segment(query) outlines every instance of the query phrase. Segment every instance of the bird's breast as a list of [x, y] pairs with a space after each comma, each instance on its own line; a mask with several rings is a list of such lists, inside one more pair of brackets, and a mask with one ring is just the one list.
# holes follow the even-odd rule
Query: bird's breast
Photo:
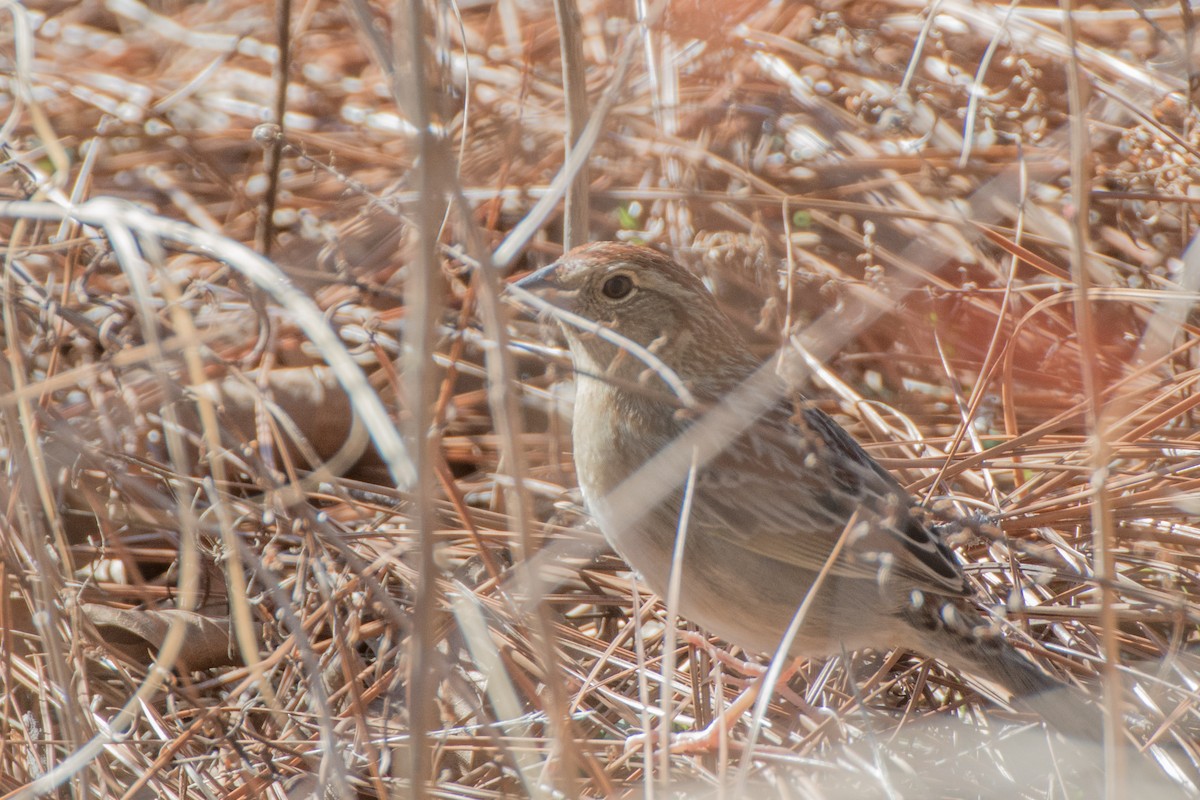
[[[677, 435], [673, 426], [664, 424], [638, 402], [628, 397], [629, 392], [619, 390], [600, 379], [581, 376], [577, 384], [573, 426], [574, 456], [580, 485], [589, 504], [608, 495]], [[666, 421], [670, 424], [673, 418], [667, 410]]]
[[[683, 428], [670, 409], [653, 410], [627, 401], [617, 389], [594, 378], [582, 378], [577, 386], [573, 432], [576, 467], [585, 502], [611, 545], [657, 595], [666, 596], [680, 525], [685, 474], [676, 477], [653, 470], [637, 471], [677, 437]], [[773, 651], [813, 583], [815, 572], [744, 546], [745, 534], [780, 535], [775, 529], [754, 530], [762, 521], [750, 505], [741, 519], [714, 512], [714, 503], [700, 495], [690, 507], [683, 544], [681, 592], [677, 612], [722, 638], [754, 651]], [[791, 648], [793, 652], [819, 655], [891, 640], [880, 632], [888, 625], [880, 608], [878, 588], [870, 580], [829, 580], [809, 621]], [[725, 494], [719, 476], [702, 469], [703, 487], [697, 492]], [[728, 494], [745, 491], [745, 480], [731, 482]], [[725, 525], [742, 525], [738, 531], [725, 531]], [[778, 502], [780, 497], [766, 496], [761, 502]], [[670, 485], [653, 486], [655, 480], [670, 481]], [[757, 609], [755, 614], [744, 614], [744, 607]], [[646, 508], [642, 504], [648, 497], [655, 498]]]

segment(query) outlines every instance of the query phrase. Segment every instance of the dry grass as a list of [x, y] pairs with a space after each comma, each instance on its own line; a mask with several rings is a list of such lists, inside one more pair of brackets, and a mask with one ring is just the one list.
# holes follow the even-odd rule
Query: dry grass
[[[3, 322], [0, 517], [0, 796], [156, 797], [415, 796], [413, 769], [437, 781], [429, 796], [1093, 797], [1086, 773], [1122, 776], [1115, 764], [1050, 739], [1036, 722], [980, 698], [987, 688], [908, 653], [858, 653], [808, 664], [773, 699], [750, 757], [742, 723], [725, 754], [664, 759], [621, 750], [624, 739], [657, 717], [667, 687], [676, 729], [707, 722], [747, 679], [718, 643], [680, 641], [664, 681], [664, 609], [633, 582], [579, 508], [569, 453], [569, 367], [545, 346], [552, 333], [499, 300], [498, 280], [547, 262], [561, 249], [566, 112], [555, 9], [507, 0], [426, 9], [420, 30], [397, 8], [316, 0], [292, 6], [284, 126], [278, 122], [277, 24], [267, 3], [91, 1], [10, 7], [4, 23]], [[1024, 648], [1089, 694], [1125, 712], [1114, 724], [1147, 755], [1129, 753], [1124, 775], [1151, 781], [1155, 758], [1188, 790], [1197, 782], [1200, 458], [1194, 181], [1200, 174], [1200, 116], [1189, 97], [1194, 31], [1188, 7], [1103, 4], [1064, 15], [1057, 6], [851, 0], [819, 4], [674, 0], [637, 23], [632, 4], [581, 3], [580, 53], [591, 119], [576, 147], [591, 201], [573, 216], [571, 237], [638, 239], [667, 250], [702, 273], [766, 357], [782, 342], [798, 381], [939, 513], [994, 516], [1004, 537], [954, 536], [963, 563]]]

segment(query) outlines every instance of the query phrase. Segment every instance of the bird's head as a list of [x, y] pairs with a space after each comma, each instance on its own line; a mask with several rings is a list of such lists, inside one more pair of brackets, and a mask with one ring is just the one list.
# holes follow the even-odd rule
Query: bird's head
[[522, 279], [515, 285], [539, 295], [551, 305], [570, 314], [556, 316], [568, 340], [577, 370], [591, 374], [635, 379], [650, 366], [628, 346], [622, 347], [621, 338], [647, 350], [682, 378], [703, 393], [728, 390], [751, 371], [756, 363], [731, 321], [721, 312], [712, 296], [697, 277], [665, 255], [647, 247], [605, 242], [576, 247], [556, 262]]

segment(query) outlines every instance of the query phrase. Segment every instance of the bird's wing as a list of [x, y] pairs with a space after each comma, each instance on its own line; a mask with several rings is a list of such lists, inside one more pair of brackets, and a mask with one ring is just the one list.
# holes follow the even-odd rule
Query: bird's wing
[[[782, 409], [766, 415], [700, 471], [689, 526], [697, 526], [761, 555], [815, 572], [823, 567], [843, 530], [854, 520], [840, 560], [830, 568], [837, 575], [875, 580], [946, 595], [970, 594], [962, 572], [947, 545], [911, 515], [909, 495], [848, 433], [822, 411], [807, 408], [792, 418]], [[747, 497], [762, 497], [761, 503], [747, 503]]]

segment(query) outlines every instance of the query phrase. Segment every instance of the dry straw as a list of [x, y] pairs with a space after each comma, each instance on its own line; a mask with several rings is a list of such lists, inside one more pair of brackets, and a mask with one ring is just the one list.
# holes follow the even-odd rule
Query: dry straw
[[[1195, 183], [1200, 157], [1188, 7], [1078, 9], [964, 2], [758, 2], [397, 4], [220, 1], [196, 4], [5, 4], [3, 292], [0, 435], [0, 798], [72, 793], [76, 797], [651, 797], [1072, 796], [1102, 766], [1111, 798], [1140, 780], [1195, 793], [1200, 455], [1197, 422]], [[946, 528], [971, 578], [1015, 643], [1109, 709], [1108, 751], [1076, 759], [1037, 722], [992, 701], [990, 687], [904, 652], [854, 653], [806, 663], [709, 757], [623, 750], [624, 739], [648, 726], [683, 729], [708, 723], [758, 671], [719, 643], [684, 634], [602, 543], [575, 495], [569, 449], [570, 370], [548, 328], [507, 299], [504, 283], [585, 238], [642, 240], [696, 269], [768, 362], [779, 351], [788, 372], [943, 520], [978, 514], [984, 535]]]

